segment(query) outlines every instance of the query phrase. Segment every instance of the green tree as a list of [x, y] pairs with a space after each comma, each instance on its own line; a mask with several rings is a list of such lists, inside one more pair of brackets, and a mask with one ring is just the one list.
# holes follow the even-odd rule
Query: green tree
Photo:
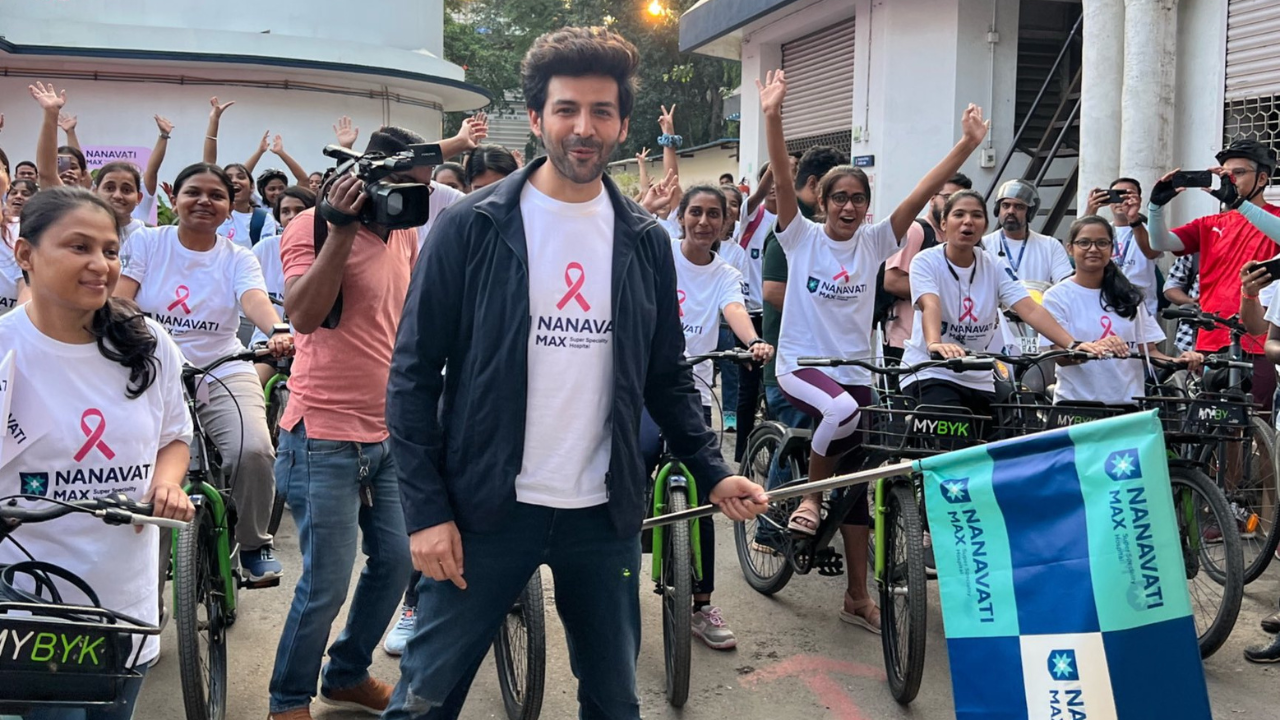
[[[444, 51], [449, 60], [465, 67], [468, 81], [488, 89], [496, 99], [490, 112], [513, 109], [506, 98], [520, 96], [520, 60], [539, 35], [569, 25], [608, 25], [636, 45], [641, 55], [639, 78], [641, 88], [632, 113], [629, 137], [619, 152], [619, 157], [630, 157], [646, 146], [654, 149], [660, 105], [676, 105], [676, 131], [684, 137], [685, 148], [725, 137], [726, 122], [723, 118], [723, 98], [740, 83], [740, 64], [678, 51], [678, 16], [697, 0], [671, 0], [666, 13], [657, 18], [648, 13], [645, 0], [445, 0]], [[466, 113], [451, 113], [447, 118], [447, 132], [455, 132]]]

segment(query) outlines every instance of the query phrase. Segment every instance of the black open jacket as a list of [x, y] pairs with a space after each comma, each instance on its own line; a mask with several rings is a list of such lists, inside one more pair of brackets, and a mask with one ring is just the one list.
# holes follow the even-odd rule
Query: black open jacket
[[[484, 533], [500, 529], [516, 504], [515, 478], [521, 469], [526, 417], [528, 341], [531, 325], [527, 249], [519, 200], [523, 186], [546, 158], [542, 158], [503, 180], [454, 204], [435, 221], [414, 271], [397, 337], [388, 386], [387, 419], [408, 533], [453, 520], [464, 531]], [[701, 401], [685, 353], [670, 238], [640, 206], [625, 198], [606, 175], [602, 180], [615, 212], [612, 276], [614, 395], [612, 407], [612, 452], [606, 483], [610, 516], [620, 536], [638, 533], [644, 516], [646, 477], [638, 444], [641, 407], [647, 407], [674, 453], [706, 490], [730, 474], [703, 419]], [[590, 242], [590, 238], [565, 238], [564, 242]]]

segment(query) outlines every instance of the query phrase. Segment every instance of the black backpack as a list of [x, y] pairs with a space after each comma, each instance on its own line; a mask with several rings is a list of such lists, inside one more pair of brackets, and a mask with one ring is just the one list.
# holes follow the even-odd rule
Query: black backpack
[[[884, 279], [887, 265], [882, 264], [879, 269], [876, 284], [876, 291], [873, 315], [873, 326], [879, 326], [891, 318], [893, 307], [901, 299], [884, 288]], [[936, 234], [932, 226], [926, 220], [916, 218], [915, 222], [923, 229], [924, 237], [920, 249], [921, 251], [938, 245]]]

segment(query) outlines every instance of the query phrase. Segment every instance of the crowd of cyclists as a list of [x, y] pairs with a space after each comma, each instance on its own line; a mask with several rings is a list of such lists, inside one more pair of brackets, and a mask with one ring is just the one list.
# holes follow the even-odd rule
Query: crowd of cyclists
[[[1243, 340], [1256, 403], [1271, 411], [1280, 356], [1280, 303], [1272, 302], [1277, 284], [1261, 263], [1278, 255], [1280, 210], [1262, 197], [1277, 164], [1274, 151], [1252, 140], [1237, 140], [1217, 154], [1219, 188], [1203, 188], [1222, 203], [1224, 211], [1169, 229], [1164, 210], [1184, 190], [1170, 171], [1145, 198], [1139, 181], [1123, 177], [1094, 192], [1062, 241], [1031, 230], [1040, 205], [1037, 189], [1020, 179], [1003, 184], [990, 204], [960, 171], [988, 134], [981, 107], [970, 105], [961, 116], [961, 139], [884, 218], [870, 222], [871, 182], [840, 149], [821, 146], [789, 154], [782, 123], [788, 78], [777, 70], [758, 88], [769, 159], [752, 183], [680, 184], [675, 106], [657, 118], [663, 173], [651, 181], [642, 152], [640, 193], [627, 205], [665, 231], [675, 275], [675, 302], [687, 357], [735, 345], [749, 349], [757, 367], [696, 365], [691, 371], [707, 429], [713, 426], [713, 404], [723, 402], [723, 427], [737, 433], [739, 457], [762, 393], [769, 419], [813, 430], [808, 473], [815, 482], [835, 475], [841, 457], [860, 442], [864, 408], [876, 402], [875, 382], [865, 369], [801, 367], [799, 357], [881, 358], [911, 364], [981, 352], [1070, 348], [1105, 358], [1085, 364], [1062, 361], [1048, 375], [1056, 400], [1129, 407], [1142, 394], [1147, 370], [1133, 355], [1179, 361], [1192, 373], [1230, 342], [1226, 330], [1179, 330], [1173, 354], [1162, 353], [1160, 257], [1178, 255], [1162, 294], [1222, 316], [1240, 315], [1251, 333]], [[359, 191], [301, 166], [268, 134], [244, 163], [218, 164], [219, 119], [236, 103], [212, 98], [203, 156], [164, 181], [162, 169], [174, 124], [156, 115], [158, 135], [146, 169], [118, 161], [89, 173], [64, 91], [39, 82], [31, 85], [32, 110], [44, 114], [32, 160], [13, 163], [1, 149], [0, 357], [12, 352], [18, 370], [8, 383], [16, 419], [33, 443], [0, 460], [3, 496], [73, 497], [59, 470], [80, 464], [119, 468], [118, 490], [155, 504], [155, 515], [182, 521], [193, 512], [181, 485], [193, 431], [177, 376], [182, 363], [203, 366], [259, 342], [274, 359], [295, 354], [295, 339], [317, 328], [292, 328], [280, 312], [289, 302], [281, 250], [299, 218], [311, 225], [318, 202], [352, 210], [336, 193]], [[279, 468], [261, 390], [276, 368], [264, 357], [261, 363], [227, 363], [208, 376], [196, 398], [199, 420], [231, 469], [240, 565], [251, 584], [289, 575], [268, 531]], [[84, 520], [30, 525], [0, 545], [0, 566], [30, 555], [63, 566], [94, 584], [102, 604], [158, 624], [159, 536]], [[429, 223], [416, 229], [417, 274], [432, 260], [433, 225], [472, 193], [487, 199], [545, 166], [486, 140], [488, 119], [481, 112], [440, 145], [446, 161], [432, 170]], [[840, 528], [849, 569], [839, 619], [878, 634], [881, 614], [867, 588], [868, 503], [859, 501]], [[996, 400], [992, 374], [935, 367], [901, 379], [901, 389], [924, 404], [962, 407], [984, 416]], [[722, 609], [710, 603], [714, 587], [714, 523], [702, 522], [703, 575], [695, 586], [692, 631], [711, 649], [731, 649], [738, 641]], [[420, 566], [394, 585], [405, 588], [398, 617], [382, 642], [387, 654], [402, 655], [421, 624], [419, 591], [461, 576]], [[569, 264], [560, 311], [606, 300], [582, 290], [588, 271]], [[821, 497], [807, 497], [789, 519], [790, 532], [812, 536], [821, 521]], [[660, 423], [644, 411], [639, 441], [649, 470], [657, 465]], [[132, 717], [140, 677], [122, 710], [75, 715], [65, 710], [42, 711], [31, 718]], [[302, 706], [277, 707], [274, 677], [272, 718], [308, 718], [315, 673], [309, 675]], [[379, 713], [392, 701], [386, 683], [345, 702]], [[336, 143], [353, 148], [360, 130], [344, 117], [334, 127]], [[1280, 662], [1279, 639], [1245, 653], [1254, 662]], [[146, 224], [160, 196], [174, 212], [173, 225]], [[596, 140], [576, 126], [568, 155], [575, 160]], [[288, 169], [253, 173], [268, 151]], [[412, 144], [417, 136], [394, 127], [378, 131]], [[708, 484], [698, 487], [701, 502], [724, 502]], [[154, 662], [159, 647], [151, 640], [138, 662]], [[649, 132], [646, 119], [632, 118], [632, 131]], [[592, 70], [558, 71], [569, 76], [599, 77]], [[39, 402], [21, 390], [41, 387]]]

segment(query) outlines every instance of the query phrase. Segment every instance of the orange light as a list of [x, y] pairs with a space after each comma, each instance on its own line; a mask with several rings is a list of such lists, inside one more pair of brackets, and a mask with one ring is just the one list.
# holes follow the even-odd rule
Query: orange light
[[647, 10], [650, 15], [655, 17], [659, 17], [665, 14], [666, 10], [659, 0], [652, 0], [647, 7]]

